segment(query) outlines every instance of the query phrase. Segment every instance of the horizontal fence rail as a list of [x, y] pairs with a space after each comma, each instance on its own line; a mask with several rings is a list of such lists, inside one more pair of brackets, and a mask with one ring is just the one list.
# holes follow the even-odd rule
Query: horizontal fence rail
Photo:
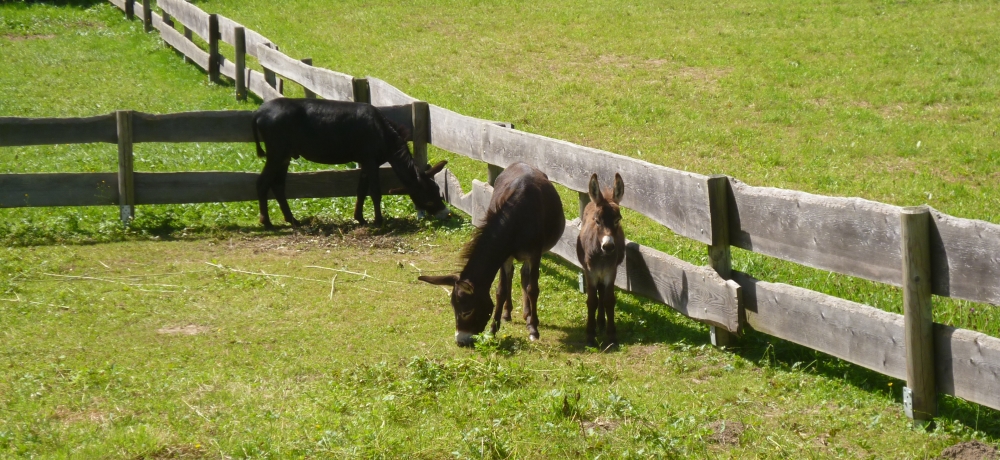
[[[582, 193], [592, 172], [608, 183], [617, 171], [630, 186], [622, 204], [679, 233], [714, 248], [733, 246], [812, 267], [903, 287], [903, 242], [900, 207], [857, 198], [838, 198], [744, 184], [732, 178], [719, 179], [672, 169], [615, 154], [517, 130], [419, 101], [377, 77], [356, 78], [290, 58], [262, 35], [244, 28], [245, 52], [259, 58], [265, 73], [244, 72], [247, 86], [265, 101], [282, 95], [279, 74], [323, 98], [374, 103], [389, 118], [413, 131], [415, 126], [426, 129], [413, 138], [490, 165], [491, 177], [501, 168], [520, 160], [541, 169], [555, 182]], [[789, 285], [759, 281], [748, 274], [733, 272], [729, 281], [710, 267], [698, 267], [630, 241], [617, 281], [619, 288], [665, 303], [685, 315], [735, 333], [746, 327], [809, 347], [895, 378], [907, 379], [904, 316]], [[931, 210], [926, 244], [930, 249], [931, 290], [934, 294], [1000, 305], [1000, 225], [958, 218]], [[1000, 410], [1000, 338], [935, 323], [925, 342], [933, 343], [936, 390]], [[230, 61], [215, 54], [215, 39], [236, 45], [239, 23], [211, 14], [181, 0], [159, 0], [160, 9], [185, 27], [185, 36], [154, 14], [149, 21], [166, 42], [211, 74], [213, 70], [231, 77], [237, 75], [240, 58]], [[248, 114], [201, 113], [203, 125], [180, 114], [162, 115], [134, 114], [135, 136], [128, 142], [247, 141]], [[57, 193], [45, 194], [43, 183], [61, 181], [61, 186], [78, 191], [80, 203], [120, 204], [116, 175], [112, 173], [0, 175], [0, 203], [58, 203]], [[44, 120], [0, 118], [0, 146], [118, 141], [115, 114], [88, 118]], [[135, 203], [172, 203], [167, 189], [190, 189], [207, 182], [223, 183], [235, 190], [205, 198], [206, 190], [185, 198], [210, 201], [256, 199], [249, 186], [255, 173], [134, 173]], [[456, 178], [447, 170], [436, 177], [446, 201], [480, 221], [493, 190], [476, 180], [470, 193], [463, 193]], [[346, 171], [299, 174], [295, 193], [289, 176], [289, 196], [302, 197], [321, 189], [332, 196], [344, 184], [357, 183]], [[571, 221], [553, 252], [575, 266], [576, 221]], [[146, 10], [129, 0], [111, 0], [122, 9], [148, 19]], [[189, 39], [195, 33], [211, 45], [207, 53]], [[393, 177], [383, 177], [383, 187], [389, 189]], [[724, 259], [718, 269], [730, 276]]]

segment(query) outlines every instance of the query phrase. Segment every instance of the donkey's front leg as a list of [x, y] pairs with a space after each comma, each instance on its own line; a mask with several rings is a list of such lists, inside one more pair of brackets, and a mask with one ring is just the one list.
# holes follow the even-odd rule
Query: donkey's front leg
[[592, 347], [597, 347], [597, 342], [596, 338], [597, 332], [597, 322], [595, 317], [598, 310], [599, 301], [598, 294], [598, 289], [591, 276], [585, 270], [584, 275], [584, 279], [587, 298], [586, 304], [587, 308], [586, 335], [586, 345]]
[[607, 318], [606, 335], [609, 346], [617, 346], [617, 332], [615, 322], [615, 314], [616, 296], [614, 280], [611, 280], [603, 289], [600, 300], [602, 308]]

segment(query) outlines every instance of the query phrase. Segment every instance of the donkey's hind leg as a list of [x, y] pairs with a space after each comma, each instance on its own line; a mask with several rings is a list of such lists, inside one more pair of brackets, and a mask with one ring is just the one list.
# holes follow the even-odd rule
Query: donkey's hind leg
[[363, 213], [364, 204], [368, 191], [368, 177], [366, 169], [362, 168], [360, 171], [357, 193], [357, 197], [354, 214], [355, 221], [364, 226], [367, 222], [364, 218]]
[[271, 149], [271, 155], [265, 161], [264, 167], [256, 182], [256, 188], [259, 205], [259, 219], [265, 228], [270, 229], [274, 228], [269, 216], [267, 201], [269, 192], [276, 183], [279, 176], [282, 170], [280, 166], [281, 161], [273, 159], [278, 154]]
[[512, 322], [512, 286], [514, 271], [513, 257], [510, 257], [501, 267], [503, 278], [501, 278], [501, 285], [504, 289], [505, 300], [502, 311], [502, 319], [507, 322]]
[[521, 269], [521, 282], [523, 295], [524, 311], [524, 318], [526, 322], [530, 340], [534, 341], [539, 340], [537, 302], [539, 291], [538, 280], [540, 267], [541, 253], [523, 262]]
[[289, 206], [286, 195], [286, 180], [289, 166], [289, 162], [284, 162], [278, 169], [272, 188], [277, 202], [285, 220], [289, 224], [296, 227], [300, 226], [300, 222], [294, 218]]

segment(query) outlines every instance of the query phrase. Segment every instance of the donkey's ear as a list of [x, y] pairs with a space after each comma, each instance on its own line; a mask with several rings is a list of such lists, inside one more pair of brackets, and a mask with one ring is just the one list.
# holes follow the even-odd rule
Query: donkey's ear
[[395, 188], [388, 190], [387, 194], [392, 195], [404, 194], [408, 192], [407, 191], [406, 188], [402, 187], [397, 187], [399, 188]]
[[429, 177], [433, 176], [442, 170], [447, 163], [445, 159], [436, 164], [432, 167], [425, 171], [425, 174]]
[[612, 199], [616, 204], [620, 204], [621, 199], [624, 193], [625, 187], [622, 179], [619, 173], [615, 173], [615, 179]]
[[591, 201], [596, 203], [600, 203], [604, 200], [603, 195], [601, 192], [597, 174], [596, 173], [591, 176], [589, 183], [588, 191], [589, 197]]
[[470, 295], [474, 294], [474, 285], [468, 280], [460, 280], [455, 283], [455, 289], [461, 294]]
[[456, 273], [451, 275], [437, 276], [431, 276], [423, 275], [418, 277], [418, 280], [426, 282], [432, 284], [436, 285], [449, 286], [455, 286], [459, 279], [459, 277]]

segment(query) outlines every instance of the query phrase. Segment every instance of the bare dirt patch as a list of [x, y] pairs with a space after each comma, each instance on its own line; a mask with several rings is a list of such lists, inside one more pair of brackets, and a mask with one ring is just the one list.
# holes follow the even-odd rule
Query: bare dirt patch
[[617, 428], [621, 423], [620, 421], [598, 418], [591, 421], [581, 421], [581, 427], [589, 436], [597, 433], [605, 433], [610, 432]]
[[91, 410], [83, 411], [74, 411], [60, 405], [55, 411], [53, 415], [54, 418], [68, 424], [86, 421], [96, 423], [102, 423], [106, 417], [98, 411]]
[[412, 235], [418, 228], [414, 221], [406, 220], [390, 220], [380, 228], [347, 223], [339, 223], [312, 218], [302, 220], [303, 225], [293, 229], [289, 233], [273, 234], [254, 234], [231, 240], [227, 242], [230, 246], [248, 248], [255, 253], [272, 252], [300, 252], [311, 249], [339, 247], [343, 246], [367, 249], [391, 249], [398, 253], [414, 252]]
[[744, 432], [745, 428], [743, 423], [736, 421], [717, 420], [708, 426], [714, 433], [708, 437], [709, 442], [727, 446], [739, 446], [739, 436]]
[[187, 326], [173, 327], [166, 327], [158, 329], [156, 332], [163, 335], [186, 335], [191, 336], [209, 332], [211, 329], [205, 326], [191, 325], [185, 325]]
[[55, 37], [55, 34], [23, 34], [25, 35], [17, 34], [6, 34], [2, 36], [9, 41], [17, 42], [20, 41], [36, 40], [51, 39]]
[[945, 449], [941, 454], [940, 459], [971, 460], [1000, 460], [1000, 451], [996, 448], [978, 441], [969, 441], [954, 445]]

